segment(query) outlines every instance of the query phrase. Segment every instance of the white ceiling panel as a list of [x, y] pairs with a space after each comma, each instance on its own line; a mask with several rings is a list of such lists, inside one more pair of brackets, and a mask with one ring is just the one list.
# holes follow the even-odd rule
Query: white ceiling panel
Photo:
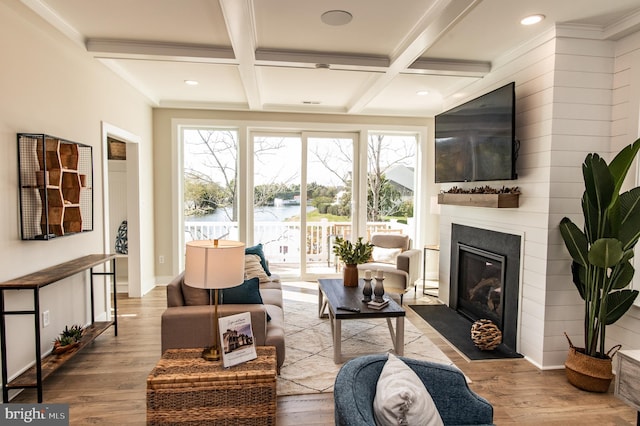
[[68, 23], [87, 38], [123, 39], [180, 43], [205, 44], [220, 46], [229, 46], [230, 42], [225, 23], [218, 1], [206, 0], [62, 0], [46, 0], [46, 4]]
[[[141, 77], [139, 81], [145, 86], [155, 88], [154, 93], [163, 102], [183, 102], [192, 101], [197, 103], [208, 102], [225, 104], [226, 103], [246, 103], [246, 98], [237, 68], [233, 65], [216, 65], [197, 63], [192, 63], [161, 61], [118, 60], [118, 65], [129, 74]], [[195, 86], [186, 85], [184, 80], [196, 80], [199, 84]]]
[[[370, 102], [362, 112], [366, 114], [378, 114], [384, 111], [393, 110], [402, 115], [414, 114], [419, 116], [428, 115], [433, 111], [439, 111], [442, 105], [443, 96], [449, 96], [460, 87], [469, 85], [478, 79], [467, 77], [465, 78], [446, 76], [411, 74], [400, 74]], [[427, 92], [427, 94], [421, 94], [417, 92]]]
[[262, 99], [265, 104], [298, 106], [308, 104], [334, 108], [344, 107], [365, 85], [373, 73], [320, 69], [291, 68], [277, 67], [260, 67], [260, 81]]
[[[372, 0], [330, 1], [272, 0], [255, 0], [253, 4], [255, 9], [257, 34], [257, 48], [302, 50], [307, 51], [348, 53], [356, 55], [390, 55], [404, 39], [408, 31], [414, 28], [433, 0], [404, 0], [400, 3], [389, 1]], [[322, 23], [321, 16], [325, 11], [336, 10], [347, 10], [353, 17], [349, 25], [339, 26], [332, 26]]]

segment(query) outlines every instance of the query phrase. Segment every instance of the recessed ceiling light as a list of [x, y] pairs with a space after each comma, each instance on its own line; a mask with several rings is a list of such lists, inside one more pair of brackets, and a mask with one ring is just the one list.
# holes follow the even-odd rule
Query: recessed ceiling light
[[534, 14], [536, 15], [531, 15], [524, 18], [519, 22], [523, 25], [533, 25], [538, 23], [545, 19], [545, 16], [541, 14]]
[[194, 80], [184, 80], [184, 83], [191, 86], [195, 86], [199, 84], [199, 82]]
[[416, 93], [419, 96], [425, 96], [429, 94], [430, 93], [426, 90], [421, 90]]
[[326, 12], [321, 15], [321, 19], [325, 24], [335, 26], [345, 25], [349, 23], [353, 18], [352, 14], [346, 11], [340, 10], [331, 10]]

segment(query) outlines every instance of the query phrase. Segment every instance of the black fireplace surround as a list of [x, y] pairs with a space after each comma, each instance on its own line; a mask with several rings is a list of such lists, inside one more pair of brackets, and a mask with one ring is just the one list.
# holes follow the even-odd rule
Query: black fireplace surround
[[460, 298], [459, 279], [464, 275], [461, 271], [460, 255], [470, 250], [476, 254], [495, 260], [500, 259], [502, 270], [500, 271], [501, 281], [500, 317], [491, 318], [501, 329], [503, 336], [503, 344], [515, 352], [516, 348], [520, 267], [520, 258], [521, 236], [457, 224], [452, 224], [451, 243], [451, 258], [449, 306], [474, 322], [481, 314], [470, 311], [466, 302]]

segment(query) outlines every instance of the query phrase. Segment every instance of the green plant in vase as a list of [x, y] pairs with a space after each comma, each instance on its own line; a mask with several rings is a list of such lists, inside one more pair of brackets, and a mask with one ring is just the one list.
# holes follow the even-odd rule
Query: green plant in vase
[[[597, 153], [588, 154], [582, 166], [585, 188], [582, 200], [584, 227], [583, 231], [567, 217], [561, 220], [560, 229], [564, 242], [573, 260], [571, 267], [574, 283], [584, 303], [584, 348], [575, 348], [569, 339], [571, 350], [565, 365], [569, 381], [579, 388], [592, 391], [606, 392], [613, 377], [611, 369], [611, 357], [616, 353], [605, 349], [606, 327], [614, 323], [629, 311], [639, 291], [628, 289], [635, 271], [631, 262], [636, 244], [640, 236], [640, 186], [620, 194], [623, 183], [640, 147], [640, 138], [618, 153], [609, 165]], [[578, 365], [597, 365], [600, 370], [591, 375], [591, 371], [578, 371]]]
[[66, 326], [62, 333], [54, 340], [54, 353], [62, 353], [67, 351], [77, 346], [81, 339], [85, 329], [78, 325], [73, 325], [70, 327]]
[[345, 265], [343, 277], [345, 287], [346, 286], [358, 286], [358, 276], [357, 265], [367, 262], [371, 257], [373, 246], [370, 242], [364, 242], [362, 237], [358, 238], [355, 243], [341, 237], [336, 237], [335, 243], [333, 247], [333, 252]]

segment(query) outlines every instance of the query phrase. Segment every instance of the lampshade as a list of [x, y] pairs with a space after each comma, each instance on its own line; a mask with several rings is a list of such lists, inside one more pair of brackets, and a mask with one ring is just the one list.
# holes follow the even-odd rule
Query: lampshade
[[184, 283], [191, 287], [210, 289], [220, 289], [238, 286], [244, 282], [244, 252], [245, 244], [237, 241], [223, 240], [199, 240], [186, 243], [186, 253]]

